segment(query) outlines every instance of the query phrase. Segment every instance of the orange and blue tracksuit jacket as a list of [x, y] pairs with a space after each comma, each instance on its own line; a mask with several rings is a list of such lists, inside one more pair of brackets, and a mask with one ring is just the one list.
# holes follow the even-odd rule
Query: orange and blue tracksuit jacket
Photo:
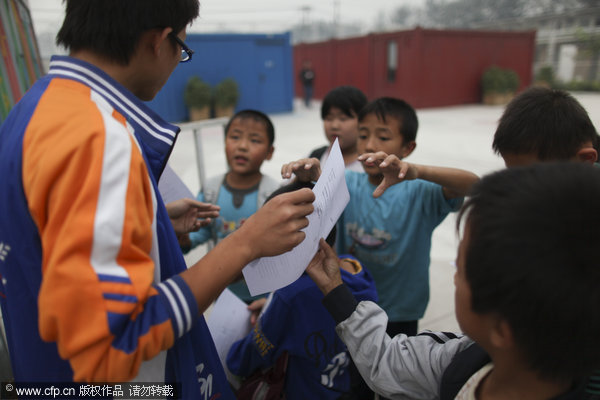
[[181, 398], [233, 398], [211, 337], [190, 289], [178, 275], [186, 267], [164, 205], [157, 189], [157, 184], [180, 129], [165, 122], [130, 92], [96, 66], [68, 57], [52, 57], [48, 75], [38, 81], [15, 107], [0, 128], [0, 171], [3, 187], [0, 191], [0, 299], [14, 375], [17, 382], [64, 381], [123, 382], [134, 378], [180, 383]]

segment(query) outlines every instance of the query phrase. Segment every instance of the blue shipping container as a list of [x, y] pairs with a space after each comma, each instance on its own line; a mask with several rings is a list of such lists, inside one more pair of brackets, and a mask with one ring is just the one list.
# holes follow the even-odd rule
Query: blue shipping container
[[282, 34], [188, 34], [185, 42], [194, 52], [192, 61], [178, 65], [165, 85], [153, 100], [147, 104], [167, 121], [176, 122], [188, 120], [188, 112], [183, 100], [183, 95], [186, 83], [191, 76], [196, 75], [212, 86], [227, 78], [233, 78], [238, 84], [240, 95], [235, 111], [250, 108], [267, 113], [287, 112], [293, 109], [294, 88], [291, 34], [287, 32]]

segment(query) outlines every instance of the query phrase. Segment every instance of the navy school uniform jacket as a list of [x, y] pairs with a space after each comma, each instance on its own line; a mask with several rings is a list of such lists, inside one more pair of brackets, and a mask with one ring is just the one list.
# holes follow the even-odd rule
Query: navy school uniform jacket
[[180, 398], [234, 399], [210, 334], [189, 287], [179, 276], [186, 266], [157, 184], [180, 129], [164, 121], [130, 92], [97, 67], [74, 58], [55, 55], [51, 61], [49, 73], [35, 84], [14, 108], [0, 129], [0, 168], [5, 190], [0, 192], [0, 299], [15, 382], [119, 382], [133, 380], [157, 383], [178, 382]]
[[[295, 282], [274, 292], [264, 311], [252, 331], [243, 339], [235, 343], [230, 350], [227, 359], [228, 368], [235, 374], [242, 376], [249, 376], [258, 368], [265, 368], [273, 365], [277, 359], [286, 350], [289, 356], [285, 387], [286, 399], [336, 399], [349, 390], [350, 383], [349, 372], [350, 357], [346, 347], [335, 332], [335, 322], [322, 304], [323, 295], [308, 275], [304, 274]], [[367, 270], [361, 268], [357, 260], [352, 258], [352, 262], [361, 269], [354, 274], [341, 270], [342, 279], [357, 299], [378, 301], [374, 282]]]

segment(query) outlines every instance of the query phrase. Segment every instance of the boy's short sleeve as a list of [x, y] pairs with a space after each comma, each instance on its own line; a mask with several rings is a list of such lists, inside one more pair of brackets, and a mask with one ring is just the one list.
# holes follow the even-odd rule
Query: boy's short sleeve
[[450, 212], [458, 211], [464, 202], [464, 197], [459, 197], [450, 199], [446, 199], [444, 195], [443, 188], [441, 185], [431, 182], [421, 180], [417, 180], [414, 182], [419, 182], [419, 190], [415, 191], [415, 195], [419, 196], [423, 209], [423, 214], [438, 215], [443, 219]]

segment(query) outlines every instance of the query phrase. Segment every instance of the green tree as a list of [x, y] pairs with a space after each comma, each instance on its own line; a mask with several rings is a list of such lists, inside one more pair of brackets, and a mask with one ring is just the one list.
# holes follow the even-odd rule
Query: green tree
[[468, 28], [477, 23], [508, 19], [515, 19], [543, 14], [557, 14], [571, 9], [600, 6], [600, 0], [563, 0], [559, 1], [551, 0], [439, 0], [426, 0], [424, 9], [427, 20], [435, 26], [441, 27]]
[[412, 9], [408, 6], [404, 5], [397, 8], [396, 9], [393, 13], [391, 18], [392, 22], [400, 26], [404, 26], [408, 25], [409, 18], [410, 18], [413, 13]]
[[578, 52], [582, 56], [590, 59], [590, 67], [588, 73], [588, 79], [591, 83], [598, 79], [598, 60], [600, 56], [600, 35], [595, 33], [590, 33], [586, 32], [579, 28], [576, 33]]
[[529, 5], [527, 0], [455, 0], [451, 1], [437, 0], [427, 0], [425, 7], [426, 14], [429, 19], [433, 21], [435, 25], [446, 27], [464, 28], [469, 27], [476, 23], [501, 19], [508, 19], [521, 17]]

